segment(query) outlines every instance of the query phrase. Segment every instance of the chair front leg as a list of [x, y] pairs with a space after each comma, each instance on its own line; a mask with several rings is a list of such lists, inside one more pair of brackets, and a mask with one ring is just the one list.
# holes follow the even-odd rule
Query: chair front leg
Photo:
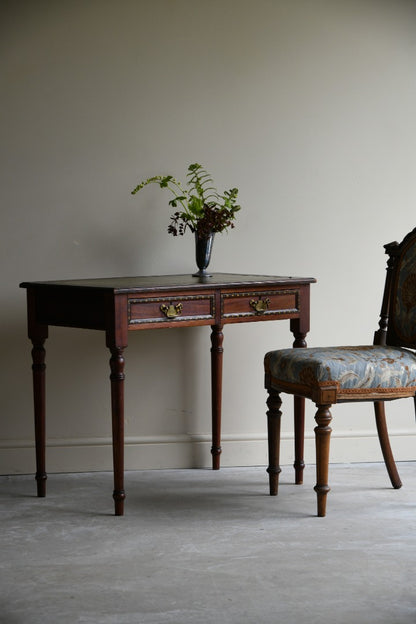
[[327, 495], [330, 490], [328, 483], [329, 457], [331, 428], [329, 425], [332, 419], [331, 413], [329, 409], [330, 405], [317, 405], [318, 409], [315, 418], [317, 425], [314, 430], [315, 432], [316, 454], [316, 470], [317, 482], [314, 489], [317, 494], [317, 515], [323, 518], [326, 514], [326, 501]]
[[279, 464], [280, 446], [280, 431], [281, 413], [280, 409], [282, 402], [279, 393], [269, 388], [267, 403], [268, 409], [267, 413], [268, 431], [268, 441], [269, 463], [267, 470], [269, 477], [270, 495], [277, 495], [278, 491], [278, 482], [281, 469]]

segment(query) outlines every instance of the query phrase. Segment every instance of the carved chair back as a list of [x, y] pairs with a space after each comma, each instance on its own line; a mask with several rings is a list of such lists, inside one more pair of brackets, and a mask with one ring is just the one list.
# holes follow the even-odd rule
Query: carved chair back
[[374, 344], [395, 346], [416, 349], [416, 228], [407, 235], [400, 244], [396, 242], [390, 243], [384, 246], [389, 257], [387, 265], [387, 274], [379, 326], [379, 330], [375, 332]]

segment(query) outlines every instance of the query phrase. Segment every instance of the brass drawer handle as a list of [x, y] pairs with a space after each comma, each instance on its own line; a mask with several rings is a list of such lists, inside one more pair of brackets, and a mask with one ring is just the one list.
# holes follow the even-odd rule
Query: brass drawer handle
[[171, 319], [175, 318], [181, 314], [182, 308], [183, 307], [182, 303], [177, 303], [179, 304], [173, 305], [172, 303], [168, 306], [164, 304], [159, 307], [161, 311], [167, 318]]
[[254, 299], [250, 300], [250, 305], [258, 314], [262, 314], [268, 309], [270, 304], [270, 300], [269, 298], [263, 299], [259, 298], [258, 300], [254, 300]]

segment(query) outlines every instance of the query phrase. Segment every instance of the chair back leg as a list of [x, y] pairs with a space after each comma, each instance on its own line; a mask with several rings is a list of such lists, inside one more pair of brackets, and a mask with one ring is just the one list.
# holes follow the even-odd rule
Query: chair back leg
[[378, 436], [384, 460], [393, 488], [398, 489], [402, 486], [402, 483], [396, 467], [390, 444], [386, 420], [384, 401], [374, 401], [375, 416]]
[[330, 424], [332, 417], [331, 413], [329, 409], [330, 405], [317, 405], [318, 409], [315, 418], [317, 425], [314, 430], [315, 432], [316, 458], [316, 472], [317, 482], [314, 489], [317, 494], [317, 515], [323, 518], [326, 514], [326, 503], [327, 495], [330, 490], [328, 483], [329, 460], [330, 440], [330, 435], [332, 431]]
[[305, 412], [305, 398], [298, 396], [294, 396], [294, 434], [295, 456], [294, 466], [295, 472], [295, 484], [303, 484], [303, 473], [305, 465], [304, 460], [304, 434]]

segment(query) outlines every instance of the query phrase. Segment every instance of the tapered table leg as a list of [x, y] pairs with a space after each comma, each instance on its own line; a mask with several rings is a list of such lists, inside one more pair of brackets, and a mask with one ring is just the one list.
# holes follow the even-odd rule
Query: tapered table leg
[[124, 483], [124, 381], [125, 377], [124, 372], [124, 364], [123, 349], [112, 346], [111, 351], [112, 356], [110, 360], [111, 376], [110, 374], [111, 386], [112, 420], [113, 452], [114, 482], [113, 498], [115, 503], [115, 515], [120, 516], [124, 515], [124, 502], [125, 498]]
[[211, 350], [211, 381], [212, 403], [212, 447], [211, 449], [213, 470], [218, 470], [220, 467], [221, 441], [221, 420], [222, 398], [222, 378], [223, 356], [223, 338], [222, 325], [212, 325], [211, 341], [212, 345]]
[[35, 435], [36, 457], [36, 469], [37, 497], [45, 497], [46, 493], [46, 482], [47, 478], [45, 460], [45, 442], [46, 438], [45, 431], [45, 370], [46, 370], [44, 345], [45, 339], [32, 339], [33, 348], [32, 353], [33, 390], [34, 406]]

